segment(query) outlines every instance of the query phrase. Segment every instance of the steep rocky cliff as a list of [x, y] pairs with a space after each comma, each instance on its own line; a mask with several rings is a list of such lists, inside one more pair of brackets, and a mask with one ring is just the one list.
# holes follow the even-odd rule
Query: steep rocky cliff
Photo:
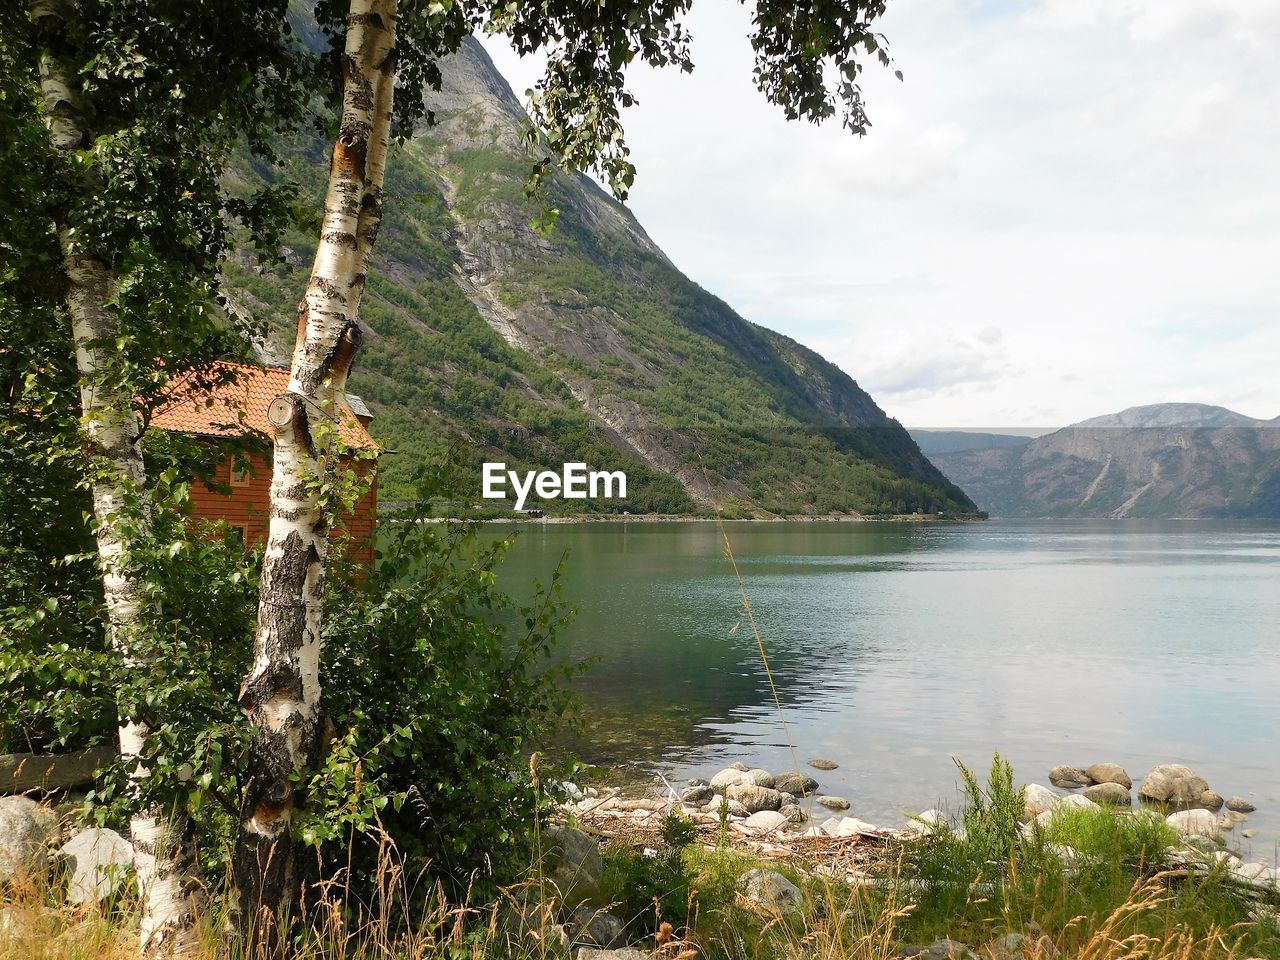
[[[545, 235], [530, 226], [543, 207], [525, 197], [524, 183], [532, 162], [521, 146], [525, 112], [480, 45], [471, 41], [442, 67], [445, 86], [429, 100], [437, 122], [393, 154], [388, 183], [388, 211], [361, 317], [367, 325], [366, 349], [351, 385], [373, 407], [375, 435], [398, 453], [385, 459], [383, 488], [392, 499], [406, 494], [413, 470], [458, 441], [478, 493], [481, 460], [505, 460], [513, 470], [557, 468], [567, 459], [628, 472], [628, 502], [588, 503], [587, 509], [676, 512], [720, 507], [741, 515], [971, 511], [972, 503], [923, 456], [912, 439], [844, 372], [791, 339], [750, 323], [680, 273], [630, 213], [585, 176], [555, 175], [544, 201], [559, 210], [557, 227]], [[285, 266], [263, 270], [243, 261], [227, 265], [228, 289], [238, 307], [269, 319], [281, 343], [293, 334], [293, 311], [313, 247], [308, 231], [298, 230], [289, 240]], [[322, 142], [301, 138], [292, 145], [288, 172], [317, 196], [326, 155]], [[235, 172], [247, 182], [273, 172], [242, 167]]]
[[1254, 419], [1223, 408], [1196, 404], [1157, 404], [1086, 420], [1016, 447], [955, 451], [931, 455], [935, 463], [993, 516], [1144, 518], [1236, 517], [1280, 518], [1280, 422]]

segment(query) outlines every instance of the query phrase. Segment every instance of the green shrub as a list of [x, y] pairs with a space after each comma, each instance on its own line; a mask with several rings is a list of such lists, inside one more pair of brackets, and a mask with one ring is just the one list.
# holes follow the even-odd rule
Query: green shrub
[[686, 862], [686, 851], [697, 835], [696, 826], [679, 814], [668, 814], [663, 823], [661, 844], [658, 850], [639, 851], [628, 848], [612, 848], [605, 852], [604, 886], [629, 929], [638, 934], [654, 933], [661, 922], [669, 922], [678, 930], [689, 921], [693, 876]]
[[[298, 831], [316, 850], [307, 863], [347, 866], [354, 886], [372, 890], [380, 840], [391, 839], [406, 864], [463, 889], [475, 878], [482, 883], [509, 880], [530, 862], [529, 830], [549, 798], [533, 788], [526, 756], [548, 739], [571, 702], [546, 657], [569, 613], [560, 600], [559, 569], [521, 605], [496, 589], [496, 570], [511, 541], [489, 542], [474, 524], [415, 522], [413, 513], [384, 537], [379, 565], [371, 575], [345, 563], [335, 542], [328, 573], [322, 678], [324, 706], [336, 733], [322, 767], [302, 785]], [[135, 791], [124, 763], [115, 763], [87, 797], [96, 821], [125, 830], [131, 812], [144, 805], [191, 814], [207, 882], [221, 883], [234, 834], [249, 731], [236, 697], [251, 657], [261, 556], [218, 528], [191, 523], [181, 512], [187, 487], [168, 474], [154, 489], [152, 533], [133, 547], [142, 578], [143, 633], [133, 645], [138, 662], [130, 665], [106, 642], [100, 579], [92, 553], [68, 559], [52, 553], [62, 541], [32, 541], [21, 564], [0, 571], [0, 707], [2, 747], [56, 749], [113, 741], [118, 716], [145, 722], [152, 730], [143, 759], [148, 775]], [[444, 466], [423, 478], [421, 502], [450, 497], [453, 469]]]

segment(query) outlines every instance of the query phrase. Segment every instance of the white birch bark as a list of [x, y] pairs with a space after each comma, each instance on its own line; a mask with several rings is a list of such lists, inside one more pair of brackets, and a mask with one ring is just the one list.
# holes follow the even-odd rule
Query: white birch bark
[[340, 130], [333, 152], [320, 237], [308, 286], [301, 303], [288, 390], [271, 405], [269, 416], [275, 430], [268, 538], [260, 594], [254, 661], [239, 697], [254, 729], [235, 865], [241, 915], [255, 943], [271, 952], [280, 926], [296, 908], [300, 884], [296, 842], [291, 830], [298, 802], [290, 778], [318, 762], [325, 719], [322, 709], [320, 667], [323, 593], [330, 521], [316, 495], [315, 480], [331, 469], [339, 398], [361, 340], [357, 317], [367, 261], [380, 221], [394, 82], [395, 0], [351, 0], [343, 56], [344, 84]]
[[[139, 665], [131, 651], [140, 627], [139, 586], [126, 559], [130, 523], [146, 524], [144, 463], [138, 443], [139, 425], [131, 392], [114, 384], [111, 371], [121, 327], [112, 305], [116, 285], [113, 270], [82, 248], [76, 231], [66, 223], [56, 223], [68, 287], [66, 298], [81, 385], [82, 428], [88, 447], [97, 544], [111, 642], [130, 667]], [[165, 822], [152, 811], [136, 814], [130, 822], [141, 908], [140, 943], [144, 955], [186, 955], [198, 947], [195, 924], [203, 892], [190, 873], [191, 852], [181, 830]], [[40, 70], [45, 119], [53, 147], [69, 160], [89, 142], [82, 121], [84, 109], [76, 83], [49, 49], [42, 54]], [[143, 755], [148, 733], [146, 725], [130, 722], [119, 727], [120, 754], [127, 763]], [[51, 0], [37, 0], [31, 7], [32, 16], [44, 33], [64, 33], [63, 6]], [[147, 772], [135, 761], [130, 774], [136, 781]], [[93, 189], [92, 168], [86, 168], [85, 189]]]

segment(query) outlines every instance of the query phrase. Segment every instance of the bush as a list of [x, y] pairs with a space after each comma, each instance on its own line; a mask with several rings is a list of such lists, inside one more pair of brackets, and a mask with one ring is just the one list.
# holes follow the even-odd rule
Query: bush
[[[515, 537], [490, 543], [474, 523], [428, 522], [422, 509], [403, 516], [384, 540], [375, 574], [349, 577], [341, 590], [330, 591], [325, 650], [326, 703], [337, 729], [334, 752], [310, 784], [311, 811], [303, 827], [304, 838], [319, 844], [337, 842], [344, 851], [349, 832], [360, 834], [379, 824], [406, 859], [431, 866], [433, 875], [466, 883], [478, 873], [503, 881], [530, 863], [530, 828], [548, 797], [536, 788], [525, 758], [549, 739], [573, 702], [559, 679], [571, 668], [545, 666], [558, 630], [571, 616], [561, 599], [561, 564], [523, 605], [496, 590], [497, 568]], [[453, 497], [453, 470], [447, 467], [434, 472], [420, 487], [421, 503]], [[375, 868], [376, 843], [355, 847], [367, 870]]]
[[[432, 877], [461, 887], [478, 874], [491, 881], [504, 880], [529, 863], [527, 833], [547, 798], [534, 790], [525, 757], [550, 737], [571, 701], [545, 660], [568, 613], [560, 600], [559, 569], [521, 605], [496, 589], [496, 568], [513, 541], [487, 542], [474, 524], [425, 522], [421, 512], [394, 526], [373, 574], [344, 563], [334, 542], [328, 574], [323, 681], [324, 705], [336, 732], [322, 767], [303, 784], [299, 834], [316, 848], [312, 864], [340, 863], [358, 888], [371, 890], [380, 841], [391, 840], [408, 869], [429, 869]], [[181, 512], [187, 488], [170, 473], [157, 478], [151, 533], [134, 544], [134, 559], [143, 573], [144, 635], [135, 643], [136, 664], [128, 664], [107, 644], [100, 582], [91, 553], [73, 559], [35, 556], [0, 576], [0, 711], [3, 747], [53, 749], [113, 741], [118, 716], [145, 722], [152, 731], [143, 760], [149, 775], [135, 788], [123, 763], [116, 763], [88, 795], [93, 819], [125, 831], [131, 812], [146, 805], [191, 814], [207, 882], [221, 883], [234, 836], [249, 730], [236, 699], [252, 650], [261, 557], [219, 527], [193, 523]], [[423, 479], [422, 502], [451, 495], [452, 470], [444, 466]], [[43, 572], [72, 569], [84, 575], [65, 576], [40, 604], [30, 598], [50, 580]]]
[[696, 827], [682, 815], [672, 813], [664, 820], [661, 848], [649, 854], [629, 848], [614, 848], [606, 851], [603, 887], [612, 892], [623, 920], [635, 934], [656, 932], [660, 923], [667, 922], [678, 930], [688, 923], [693, 892], [693, 876], [686, 862], [686, 851], [697, 835]]

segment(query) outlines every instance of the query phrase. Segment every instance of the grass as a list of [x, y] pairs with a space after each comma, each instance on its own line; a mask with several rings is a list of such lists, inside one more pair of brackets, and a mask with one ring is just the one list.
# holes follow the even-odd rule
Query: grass
[[[669, 817], [654, 850], [614, 844], [603, 850], [604, 876], [587, 907], [610, 911], [627, 926], [627, 941], [650, 951], [659, 960], [889, 960], [944, 938], [966, 945], [982, 960], [1239, 960], [1280, 957], [1276, 908], [1232, 886], [1223, 870], [1192, 878], [1167, 866], [1166, 853], [1179, 839], [1157, 815], [1097, 808], [1065, 809], [1044, 828], [1024, 829], [1020, 821], [1021, 795], [1006, 764], [997, 755], [986, 785], [962, 768], [968, 798], [961, 830], [902, 841], [851, 883], [828, 880], [723, 844], [702, 845], [684, 818]], [[550, 960], [567, 956], [570, 945], [558, 921], [557, 892], [538, 870], [491, 902], [452, 902], [424, 871], [411, 875], [390, 844], [385, 844], [374, 889], [355, 891], [344, 885], [342, 875], [310, 888], [296, 960]], [[135, 906], [127, 896], [102, 908], [65, 906], [61, 877], [56, 870], [0, 889], [0, 960], [123, 960], [137, 956]], [[804, 892], [804, 906], [788, 917], [773, 916], [740, 896], [739, 879], [749, 870], [762, 866], [782, 872]], [[216, 913], [206, 919], [198, 960], [257, 960], [219, 941], [227, 919]]]
[[[670, 960], [704, 957], [729, 960], [892, 960], [909, 944], [925, 945], [943, 936], [969, 944], [987, 960], [1229, 960], [1280, 955], [1276, 930], [1249, 921], [1243, 903], [1211, 879], [1190, 885], [1161, 874], [1136, 879], [1126, 888], [1086, 880], [1063, 883], [1061, 877], [1010, 877], [1001, 889], [983, 893], [972, 884], [963, 909], [955, 913], [930, 898], [905, 861], [876, 885], [855, 886], [792, 875], [806, 892], [806, 907], [797, 915], [782, 919], [757, 910], [736, 894], [738, 877], [761, 863], [735, 851], [690, 848], [654, 872], [640, 852], [609, 851], [606, 882], [633, 885], [608, 892], [614, 913], [632, 921], [629, 939]], [[547, 960], [567, 954], [551, 909], [526, 895], [536, 884], [513, 888], [494, 904], [451, 904], [437, 891], [419, 901], [411, 922], [406, 922], [403, 875], [392, 869], [385, 885], [360, 909], [345, 891], [328, 890], [308, 913], [308, 933], [298, 944], [298, 960]], [[60, 906], [55, 879], [11, 886], [0, 899], [0, 960], [123, 960], [137, 956], [131, 905], [126, 900], [103, 909]], [[1139, 850], [1132, 842], [1140, 831], [1076, 824], [1072, 836], [1101, 838], [1101, 848]], [[197, 960], [243, 960], [218, 944], [218, 923], [209, 919]], [[663, 904], [684, 903], [683, 916], [641, 905], [642, 895], [657, 892]], [[1010, 932], [1023, 935], [1012, 952], [1001, 940]], [[665, 923], [672, 924], [662, 946], [652, 934]], [[933, 856], [951, 856], [942, 844], [932, 843]], [[644, 886], [657, 877], [670, 881], [667, 887]]]

